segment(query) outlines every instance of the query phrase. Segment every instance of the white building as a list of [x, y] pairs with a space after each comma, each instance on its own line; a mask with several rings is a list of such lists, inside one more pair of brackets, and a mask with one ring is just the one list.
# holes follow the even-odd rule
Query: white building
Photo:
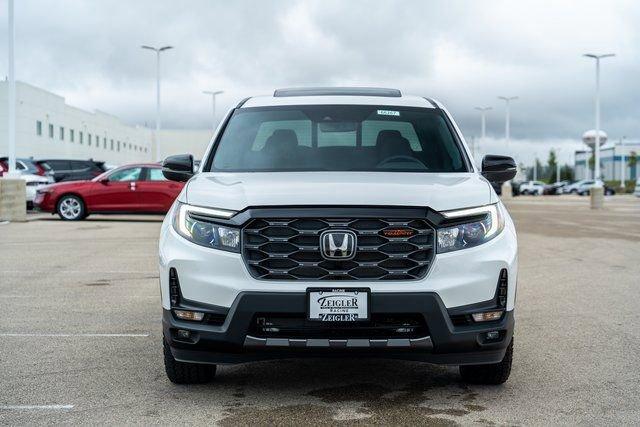
[[[635, 154], [637, 164], [640, 162], [640, 142], [625, 142], [623, 143], [608, 143], [600, 148], [600, 152], [601, 174], [605, 181], [612, 180], [620, 180], [623, 175], [626, 180], [636, 180], [640, 174], [640, 164], [629, 166], [629, 158]], [[575, 179], [593, 179], [593, 167], [588, 167], [588, 163], [593, 154], [591, 150], [581, 150], [575, 152]], [[624, 166], [622, 161], [624, 155]]]
[[[90, 112], [66, 104], [63, 97], [22, 82], [16, 82], [16, 157], [83, 159], [93, 159], [115, 165], [144, 161], [152, 161], [152, 129], [140, 126], [131, 126], [124, 123], [117, 117], [101, 111]], [[159, 159], [171, 154], [192, 153], [198, 160], [202, 156], [211, 137], [212, 130], [162, 130], [159, 136]], [[7, 81], [0, 81], [0, 157], [8, 155], [8, 140]]]

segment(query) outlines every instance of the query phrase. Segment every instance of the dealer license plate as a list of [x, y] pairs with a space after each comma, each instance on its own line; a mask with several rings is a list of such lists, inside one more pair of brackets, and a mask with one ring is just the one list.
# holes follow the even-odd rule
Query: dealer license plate
[[308, 289], [308, 319], [313, 321], [336, 322], [343, 322], [364, 321], [369, 320], [369, 289]]

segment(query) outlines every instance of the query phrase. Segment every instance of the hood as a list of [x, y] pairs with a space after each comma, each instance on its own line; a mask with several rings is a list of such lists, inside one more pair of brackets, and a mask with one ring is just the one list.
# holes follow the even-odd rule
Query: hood
[[82, 180], [75, 180], [73, 181], [65, 181], [50, 183], [47, 186], [48, 189], [63, 190], [67, 189], [80, 187], [92, 184], [94, 181]]
[[48, 184], [49, 182], [47, 178], [39, 175], [33, 174], [22, 174], [21, 173], [20, 178], [24, 180], [28, 183], [35, 182], [40, 182], [44, 184]]
[[199, 173], [190, 180], [184, 192], [186, 202], [196, 206], [214, 207], [239, 211], [252, 206], [348, 205], [353, 206], [375, 205], [380, 206], [413, 206], [428, 207], [439, 211], [490, 204], [492, 197], [492, 191], [488, 182], [476, 173], [440, 173], [368, 172], [255, 172], [253, 173]]

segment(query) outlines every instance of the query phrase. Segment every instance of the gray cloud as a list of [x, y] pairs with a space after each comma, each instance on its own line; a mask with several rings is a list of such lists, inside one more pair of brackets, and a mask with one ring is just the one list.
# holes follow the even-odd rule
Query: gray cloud
[[[520, 95], [512, 110], [512, 137], [528, 144], [578, 139], [583, 131], [593, 126], [594, 63], [580, 55], [588, 51], [614, 51], [618, 56], [603, 63], [602, 86], [602, 124], [612, 138], [640, 139], [640, 31], [640, 7], [635, 1], [595, 2], [349, 1], [134, 1], [21, 0], [16, 2], [17, 78], [66, 96], [68, 103], [89, 109], [99, 108], [117, 115], [131, 123], [154, 123], [154, 55], [139, 48], [140, 44], [171, 44], [177, 48], [163, 55], [163, 124], [167, 127], [206, 127], [210, 122], [209, 99], [200, 93], [204, 89], [225, 89], [219, 100], [219, 114], [245, 96], [271, 92], [275, 87], [305, 85], [368, 85], [397, 87], [407, 92], [434, 96], [449, 106], [467, 136], [479, 134], [479, 118], [473, 106], [492, 105], [487, 131], [494, 139], [503, 137], [504, 107], [497, 95]], [[6, 69], [6, 43], [0, 44], [0, 73]], [[0, 32], [6, 33], [6, 9], [3, 5]]]

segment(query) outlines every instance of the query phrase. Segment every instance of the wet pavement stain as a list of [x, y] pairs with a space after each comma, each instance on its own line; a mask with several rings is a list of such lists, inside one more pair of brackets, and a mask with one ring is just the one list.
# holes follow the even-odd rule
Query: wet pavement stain
[[467, 410], [472, 411], [485, 411], [487, 408], [483, 406], [479, 405], [471, 404], [465, 404], [464, 406]]
[[107, 229], [111, 228], [110, 226], [96, 225], [94, 226], [90, 226], [78, 227], [77, 230], [96, 230]]
[[404, 407], [391, 408], [383, 412], [377, 412], [360, 419], [336, 420], [334, 407], [312, 404], [294, 405], [260, 409], [254, 408], [230, 409], [228, 417], [219, 422], [221, 426], [252, 425], [289, 426], [300, 426], [304, 425], [323, 426], [348, 425], [353, 426], [384, 425], [407, 426], [423, 425], [432, 426], [455, 426], [459, 423], [446, 419], [430, 416], [424, 413], [423, 408], [416, 407], [412, 410]]
[[[449, 417], [460, 417], [487, 409], [479, 405], [467, 403], [476, 399], [476, 393], [470, 393], [466, 386], [456, 383], [451, 374], [444, 373], [427, 378], [423, 381], [416, 381], [397, 389], [374, 383], [357, 383], [340, 386], [321, 388], [307, 392], [306, 395], [320, 399], [322, 404], [311, 403], [280, 406], [268, 408], [245, 407], [229, 408], [228, 417], [223, 420], [222, 425], [317, 425], [321, 426], [346, 424], [353, 425], [427, 425], [444, 426], [459, 425]], [[427, 404], [430, 400], [428, 392], [440, 389], [449, 395], [444, 398], [452, 401], [443, 408]], [[453, 390], [445, 390], [453, 386]]]
[[93, 282], [86, 283], [83, 285], [88, 286], [106, 286], [111, 285], [111, 282], [108, 280], [104, 279], [100, 279]]
[[[339, 364], [323, 361], [293, 364], [274, 363], [262, 365], [288, 370], [289, 375], [282, 377], [275, 374], [273, 368], [262, 372], [271, 372], [260, 378], [261, 390], [283, 391], [283, 399], [266, 405], [255, 405], [251, 390], [240, 384], [244, 376], [235, 376], [230, 394], [234, 404], [226, 405], [225, 416], [221, 421], [221, 425], [322, 425], [424, 425], [447, 426], [478, 422], [473, 415], [488, 409], [475, 403], [478, 394], [460, 381], [457, 372], [443, 367], [418, 368], [408, 364], [404, 367], [390, 369], [386, 363], [371, 362], [364, 367], [355, 362], [348, 361]], [[365, 370], [371, 378], [371, 372], [378, 370], [379, 374], [376, 380], [335, 385], [331, 378], [343, 378], [345, 373], [363, 377]], [[309, 383], [315, 383], [315, 387], [299, 390], [300, 380], [306, 377]], [[246, 394], [245, 398], [238, 398], [239, 393]], [[286, 390], [297, 391], [291, 394]], [[257, 385], [254, 377], [253, 386]]]

